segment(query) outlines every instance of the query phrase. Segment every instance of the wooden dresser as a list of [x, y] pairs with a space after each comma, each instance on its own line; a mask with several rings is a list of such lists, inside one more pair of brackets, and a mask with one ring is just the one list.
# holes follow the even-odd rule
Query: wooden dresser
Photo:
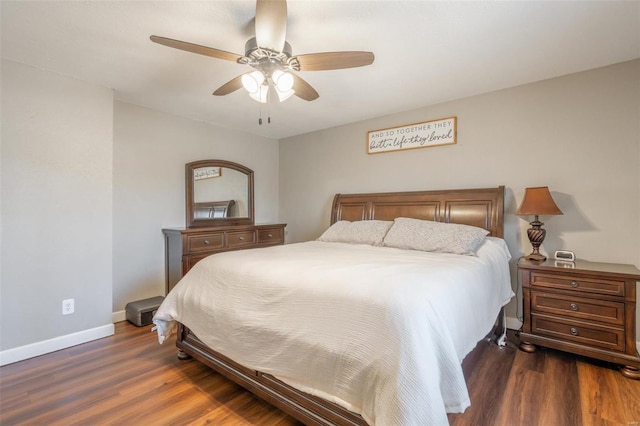
[[279, 245], [284, 244], [284, 229], [287, 224], [267, 224], [263, 225], [247, 225], [225, 226], [193, 228], [180, 228], [162, 229], [165, 237], [166, 275], [166, 288], [167, 294], [185, 274], [200, 260], [212, 254], [243, 249]]
[[573, 262], [558, 262], [552, 259], [544, 261], [532, 261], [521, 258], [517, 265], [522, 286], [524, 305], [524, 321], [520, 348], [527, 352], [535, 351], [535, 344], [623, 365], [620, 372], [627, 377], [640, 380], [640, 361], [636, 347], [636, 282], [640, 280], [640, 271], [634, 265], [589, 262], [580, 260]]

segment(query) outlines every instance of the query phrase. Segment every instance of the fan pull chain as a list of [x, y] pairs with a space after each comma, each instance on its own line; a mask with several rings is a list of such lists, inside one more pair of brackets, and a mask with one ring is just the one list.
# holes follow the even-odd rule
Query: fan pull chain
[[268, 117], [267, 121], [269, 125], [271, 122], [270, 112], [271, 102], [273, 97], [271, 94], [271, 90], [268, 91], [267, 100], [267, 111]]
[[[267, 124], [271, 124], [270, 109], [271, 97], [269, 94], [269, 90], [267, 93], [267, 103], [266, 101], [267, 107], [267, 116], [268, 114], [267, 120]], [[259, 118], [258, 122], [261, 126], [263, 122], [262, 118], [262, 114], [263, 110], [262, 107], [262, 103], [260, 103], [259, 108]]]
[[[271, 94], [271, 90], [268, 90], [266, 96], [266, 102], [265, 102], [267, 110], [266, 112], [267, 116], [267, 124], [271, 124], [271, 116], [270, 112], [271, 106], [271, 101], [272, 97]], [[262, 113], [263, 115], [263, 104], [262, 101], [259, 105], [259, 115], [258, 124], [261, 125], [263, 124]]]

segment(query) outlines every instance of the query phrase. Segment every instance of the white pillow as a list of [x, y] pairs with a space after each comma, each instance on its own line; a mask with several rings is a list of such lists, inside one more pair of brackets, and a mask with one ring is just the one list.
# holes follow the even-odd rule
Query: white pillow
[[393, 225], [386, 235], [383, 241], [384, 246], [432, 252], [452, 253], [466, 255], [474, 255], [482, 242], [489, 233], [487, 230], [477, 227], [465, 225], [444, 223], [410, 218], [396, 218]]
[[353, 221], [339, 221], [335, 223], [322, 234], [317, 241], [332, 242], [337, 242], [357, 244], [366, 244], [378, 246], [382, 244], [383, 239], [394, 222], [390, 221], [373, 220]]

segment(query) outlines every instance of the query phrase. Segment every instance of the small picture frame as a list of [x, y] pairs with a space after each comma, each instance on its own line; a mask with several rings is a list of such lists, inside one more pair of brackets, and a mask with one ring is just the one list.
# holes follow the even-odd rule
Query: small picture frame
[[221, 175], [221, 167], [202, 167], [194, 170], [194, 180], [199, 180], [220, 177]]

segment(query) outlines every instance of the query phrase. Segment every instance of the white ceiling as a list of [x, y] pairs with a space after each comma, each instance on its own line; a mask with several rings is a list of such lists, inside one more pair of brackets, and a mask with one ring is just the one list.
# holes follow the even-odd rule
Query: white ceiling
[[[245, 41], [252, 36], [255, 1], [14, 1], [1, 1], [1, 57], [113, 89], [118, 100], [272, 138], [281, 138], [581, 71], [640, 57], [640, 1], [562, 1], [459, 2], [443, 1], [364, 1], [288, 0], [288, 39], [294, 54], [347, 50], [373, 51], [376, 58], [372, 66], [353, 69], [299, 73], [321, 96], [310, 103], [294, 97], [285, 102], [262, 107], [241, 90], [224, 97], [211, 96], [213, 90], [251, 67], [165, 47], [151, 42], [148, 36], [155, 34], [243, 54]], [[258, 126], [261, 112], [265, 124]]]

